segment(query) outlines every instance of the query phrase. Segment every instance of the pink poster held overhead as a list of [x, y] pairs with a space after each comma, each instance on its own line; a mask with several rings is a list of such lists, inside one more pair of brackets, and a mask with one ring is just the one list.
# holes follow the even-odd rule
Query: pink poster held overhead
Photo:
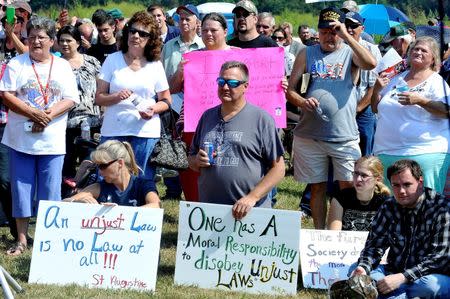
[[281, 81], [284, 75], [284, 48], [258, 48], [256, 49], [243, 49], [200, 51], [189, 52], [183, 55], [184, 59], [188, 60], [184, 67], [184, 101], [185, 125], [184, 130], [187, 132], [194, 132], [201, 116], [204, 111], [221, 103], [217, 95], [217, 85], [216, 80], [219, 75], [221, 65], [226, 61], [235, 60], [245, 63], [249, 69], [249, 87], [246, 94], [246, 99], [251, 103], [265, 110], [273, 117], [278, 128], [286, 128], [286, 102], [284, 93], [281, 85]]

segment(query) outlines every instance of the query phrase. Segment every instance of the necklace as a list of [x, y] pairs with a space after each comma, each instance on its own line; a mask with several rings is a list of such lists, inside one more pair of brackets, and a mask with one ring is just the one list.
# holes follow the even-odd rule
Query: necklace
[[45, 105], [49, 104], [48, 103], [49, 90], [49, 86], [51, 78], [51, 74], [53, 65], [54, 58], [52, 54], [51, 56], [51, 60], [49, 72], [47, 82], [45, 88], [43, 86], [40, 80], [40, 78], [36, 70], [35, 64], [31, 57], [30, 58], [30, 59], [32, 66], [34, 72], [39, 85], [40, 91], [42, 96], [44, 100]]

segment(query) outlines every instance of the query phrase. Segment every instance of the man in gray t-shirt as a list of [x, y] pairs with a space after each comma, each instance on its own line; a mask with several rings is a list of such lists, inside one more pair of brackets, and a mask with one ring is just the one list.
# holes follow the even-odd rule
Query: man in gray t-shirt
[[[311, 209], [315, 227], [319, 229], [324, 229], [327, 210], [325, 198], [329, 161], [333, 163], [334, 179], [339, 181], [340, 188], [351, 187], [353, 164], [360, 156], [358, 141], [358, 132], [355, 118], [357, 102], [355, 84], [358, 79], [359, 69], [373, 69], [376, 65], [376, 61], [370, 52], [349, 35], [344, 25], [345, 17], [342, 11], [332, 8], [327, 8], [320, 12], [318, 25], [319, 31], [319, 45], [311, 46], [302, 50], [296, 58], [289, 82], [287, 97], [290, 103], [301, 108], [302, 113], [299, 123], [294, 131], [294, 169], [296, 180], [311, 184]], [[310, 85], [304, 98], [294, 89], [304, 73], [310, 73]]]
[[[253, 206], [271, 208], [271, 202], [267, 194], [284, 176], [283, 146], [278, 136], [274, 121], [270, 115], [261, 109], [248, 103], [245, 98], [245, 93], [248, 87], [248, 70], [245, 64], [235, 61], [223, 63], [218, 80], [218, 95], [222, 104], [206, 111], [202, 116], [196, 130], [189, 156], [189, 165], [193, 170], [200, 171], [200, 176], [198, 181], [199, 197], [200, 202], [223, 204], [233, 205], [233, 215], [236, 219], [240, 219], [246, 215]], [[211, 162], [208, 155], [203, 149], [204, 142], [212, 143], [214, 150], [214, 158]]]

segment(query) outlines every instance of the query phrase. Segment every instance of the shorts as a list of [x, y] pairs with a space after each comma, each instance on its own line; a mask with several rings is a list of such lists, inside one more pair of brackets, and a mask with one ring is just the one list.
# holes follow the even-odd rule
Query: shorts
[[305, 183], [319, 183], [328, 181], [328, 167], [330, 158], [333, 166], [333, 180], [344, 181], [352, 181], [352, 174], [356, 160], [361, 157], [361, 153], [358, 139], [349, 141], [339, 142], [329, 142], [305, 138], [294, 136], [294, 143], [293, 147], [294, 155], [294, 175], [296, 180]]

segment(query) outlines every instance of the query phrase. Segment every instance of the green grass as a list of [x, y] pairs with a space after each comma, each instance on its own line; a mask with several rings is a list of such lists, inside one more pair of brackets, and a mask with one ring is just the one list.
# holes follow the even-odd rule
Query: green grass
[[[24, 288], [25, 293], [17, 294], [16, 298], [146, 298], [150, 296], [156, 298], [272, 298], [281, 298], [281, 297], [262, 295], [251, 295], [246, 293], [230, 292], [218, 290], [210, 290], [191, 287], [175, 286], [173, 282], [176, 252], [178, 216], [178, 200], [165, 200], [163, 204], [164, 212], [164, 220], [161, 245], [156, 292], [152, 295], [144, 292], [111, 290], [87, 288], [76, 285], [58, 286], [54, 285], [32, 284], [27, 284], [31, 258], [31, 250], [27, 250], [24, 254], [18, 257], [9, 257], [4, 253], [12, 243], [12, 239], [6, 227], [0, 228], [0, 234], [3, 239], [0, 245], [0, 263], [18, 282]], [[298, 183], [290, 176], [286, 176], [278, 187], [278, 202], [276, 208], [280, 209], [297, 210], [300, 197], [305, 186]], [[299, 278], [297, 296], [287, 298], [325, 298], [325, 291], [301, 289], [301, 278]], [[312, 228], [312, 219], [303, 219], [302, 228]], [[161, 196], [165, 195], [165, 187], [161, 184], [157, 184]], [[35, 233], [33, 222], [30, 229], [31, 234]]]

